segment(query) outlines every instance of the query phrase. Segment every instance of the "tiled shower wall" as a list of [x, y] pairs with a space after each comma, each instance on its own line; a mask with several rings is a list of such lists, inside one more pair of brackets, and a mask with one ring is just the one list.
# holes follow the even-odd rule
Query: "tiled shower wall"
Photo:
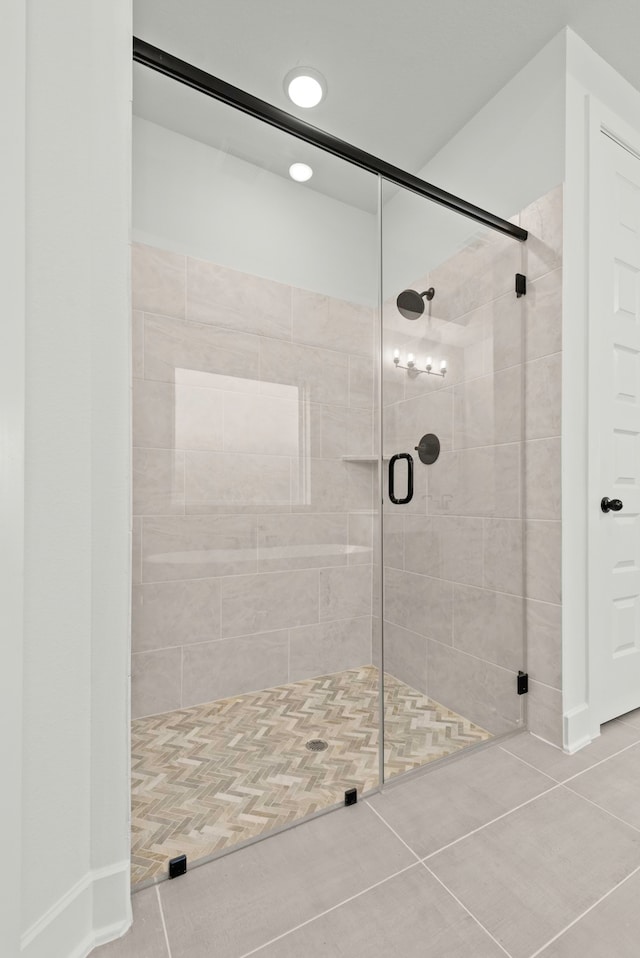
[[135, 244], [133, 260], [133, 443], [134, 550], [132, 715], [157, 713], [371, 663], [372, 544], [374, 484], [373, 452], [374, 310], [155, 248]]
[[[420, 321], [405, 321], [395, 307], [395, 291], [385, 291], [383, 346], [385, 456], [406, 450], [415, 456], [416, 491], [412, 503], [402, 507], [385, 501], [385, 669], [496, 734], [519, 727], [521, 700], [516, 694], [516, 672], [525, 666], [529, 670], [528, 723], [532, 731], [559, 745], [562, 741], [561, 677], [560, 486], [562, 191], [558, 188], [520, 213], [519, 223], [531, 232], [526, 245], [488, 233], [412, 285], [422, 291], [433, 285], [436, 294]], [[428, 355], [448, 362], [447, 378], [410, 374], [392, 365], [393, 348], [414, 352], [419, 363]], [[421, 464], [414, 449], [423, 433], [437, 433], [443, 452], [431, 467]], [[514, 273], [527, 275], [527, 295], [518, 299], [514, 292]], [[526, 625], [527, 660], [523, 639]]]

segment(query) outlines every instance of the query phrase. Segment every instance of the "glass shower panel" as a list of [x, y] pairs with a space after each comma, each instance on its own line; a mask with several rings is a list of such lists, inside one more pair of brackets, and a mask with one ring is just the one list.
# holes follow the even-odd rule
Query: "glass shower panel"
[[521, 272], [522, 246], [514, 240], [384, 182], [382, 210], [382, 402], [385, 487], [383, 521], [385, 760], [385, 779], [523, 726], [523, 697], [517, 694], [517, 672], [526, 671], [523, 465], [524, 435], [522, 300], [515, 295], [515, 274]]
[[[168, 859], [186, 852], [190, 861], [210, 858], [321, 810], [344, 803], [346, 789], [367, 792], [379, 784], [379, 643], [373, 643], [380, 596], [373, 597], [374, 533], [379, 514], [376, 358], [379, 354], [378, 178], [141, 66], [136, 66], [134, 93], [134, 509], [137, 546], [133, 636], [133, 758], [134, 884], [165, 876]], [[293, 162], [307, 163], [314, 171], [308, 183], [294, 182], [287, 173]]]

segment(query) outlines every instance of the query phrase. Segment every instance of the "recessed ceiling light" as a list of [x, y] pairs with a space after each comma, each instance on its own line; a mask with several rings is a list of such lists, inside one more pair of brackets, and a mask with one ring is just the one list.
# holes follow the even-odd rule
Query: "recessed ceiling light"
[[305, 108], [311, 108], [319, 104], [326, 94], [327, 84], [322, 74], [310, 67], [296, 67], [287, 74], [284, 81], [284, 90], [295, 105]]
[[291, 165], [289, 169], [289, 174], [291, 178], [299, 182], [304, 182], [310, 179], [314, 173], [312, 169], [308, 164], [298, 162]]

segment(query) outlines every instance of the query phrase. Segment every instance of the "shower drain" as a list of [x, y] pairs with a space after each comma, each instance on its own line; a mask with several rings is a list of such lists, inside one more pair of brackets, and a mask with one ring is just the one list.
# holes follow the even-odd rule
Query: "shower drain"
[[321, 739], [312, 739], [307, 741], [305, 746], [308, 750], [315, 751], [325, 751], [328, 747], [328, 743]]

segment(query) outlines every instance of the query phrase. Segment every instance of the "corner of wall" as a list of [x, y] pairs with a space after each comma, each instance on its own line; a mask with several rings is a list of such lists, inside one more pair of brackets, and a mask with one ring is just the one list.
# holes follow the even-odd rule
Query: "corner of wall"
[[[9, 958], [82, 958], [99, 942], [122, 933], [131, 919], [128, 852], [129, 781], [127, 736], [129, 465], [129, 337], [128, 252], [130, 209], [131, 0], [69, 0], [62, 18], [54, 5], [30, 4], [22, 60], [13, 73], [26, 76], [26, 210], [26, 307], [14, 310], [23, 334], [26, 329], [26, 437], [24, 610], [23, 683], [4, 655], [2, 663], [17, 691], [16, 713], [22, 716], [22, 797], [15, 809], [2, 809], [9, 826], [7, 852], [13, 862], [14, 833], [22, 840], [9, 900], [20, 929], [0, 925], [0, 951]], [[20, 718], [10, 717], [11, 738], [18, 742]], [[17, 251], [20, 247], [19, 229], [6, 231]], [[17, 341], [10, 356], [16, 368], [21, 361]], [[19, 178], [6, 176], [16, 194], [20, 188]], [[8, 759], [5, 770], [12, 785], [13, 765]], [[19, 498], [11, 498], [17, 522]]]
[[[131, 924], [131, 906], [129, 900], [129, 861], [124, 861], [111, 867], [89, 872], [54, 904], [22, 935], [20, 955], [26, 958], [50, 958], [61, 955], [67, 958], [86, 958], [94, 947], [124, 934]], [[126, 915], [122, 915], [123, 894], [129, 903]]]
[[[130, 863], [128, 859], [112, 867], [94, 871], [92, 879], [92, 948], [122, 936], [132, 924], [132, 914], [130, 894]], [[124, 916], [122, 906], [124, 900], [127, 904]]]
[[563, 179], [564, 159], [564, 89], [566, 73], [566, 38], [564, 29], [553, 38], [470, 120], [456, 134], [420, 171], [420, 176], [502, 216], [511, 216], [551, 190]]

